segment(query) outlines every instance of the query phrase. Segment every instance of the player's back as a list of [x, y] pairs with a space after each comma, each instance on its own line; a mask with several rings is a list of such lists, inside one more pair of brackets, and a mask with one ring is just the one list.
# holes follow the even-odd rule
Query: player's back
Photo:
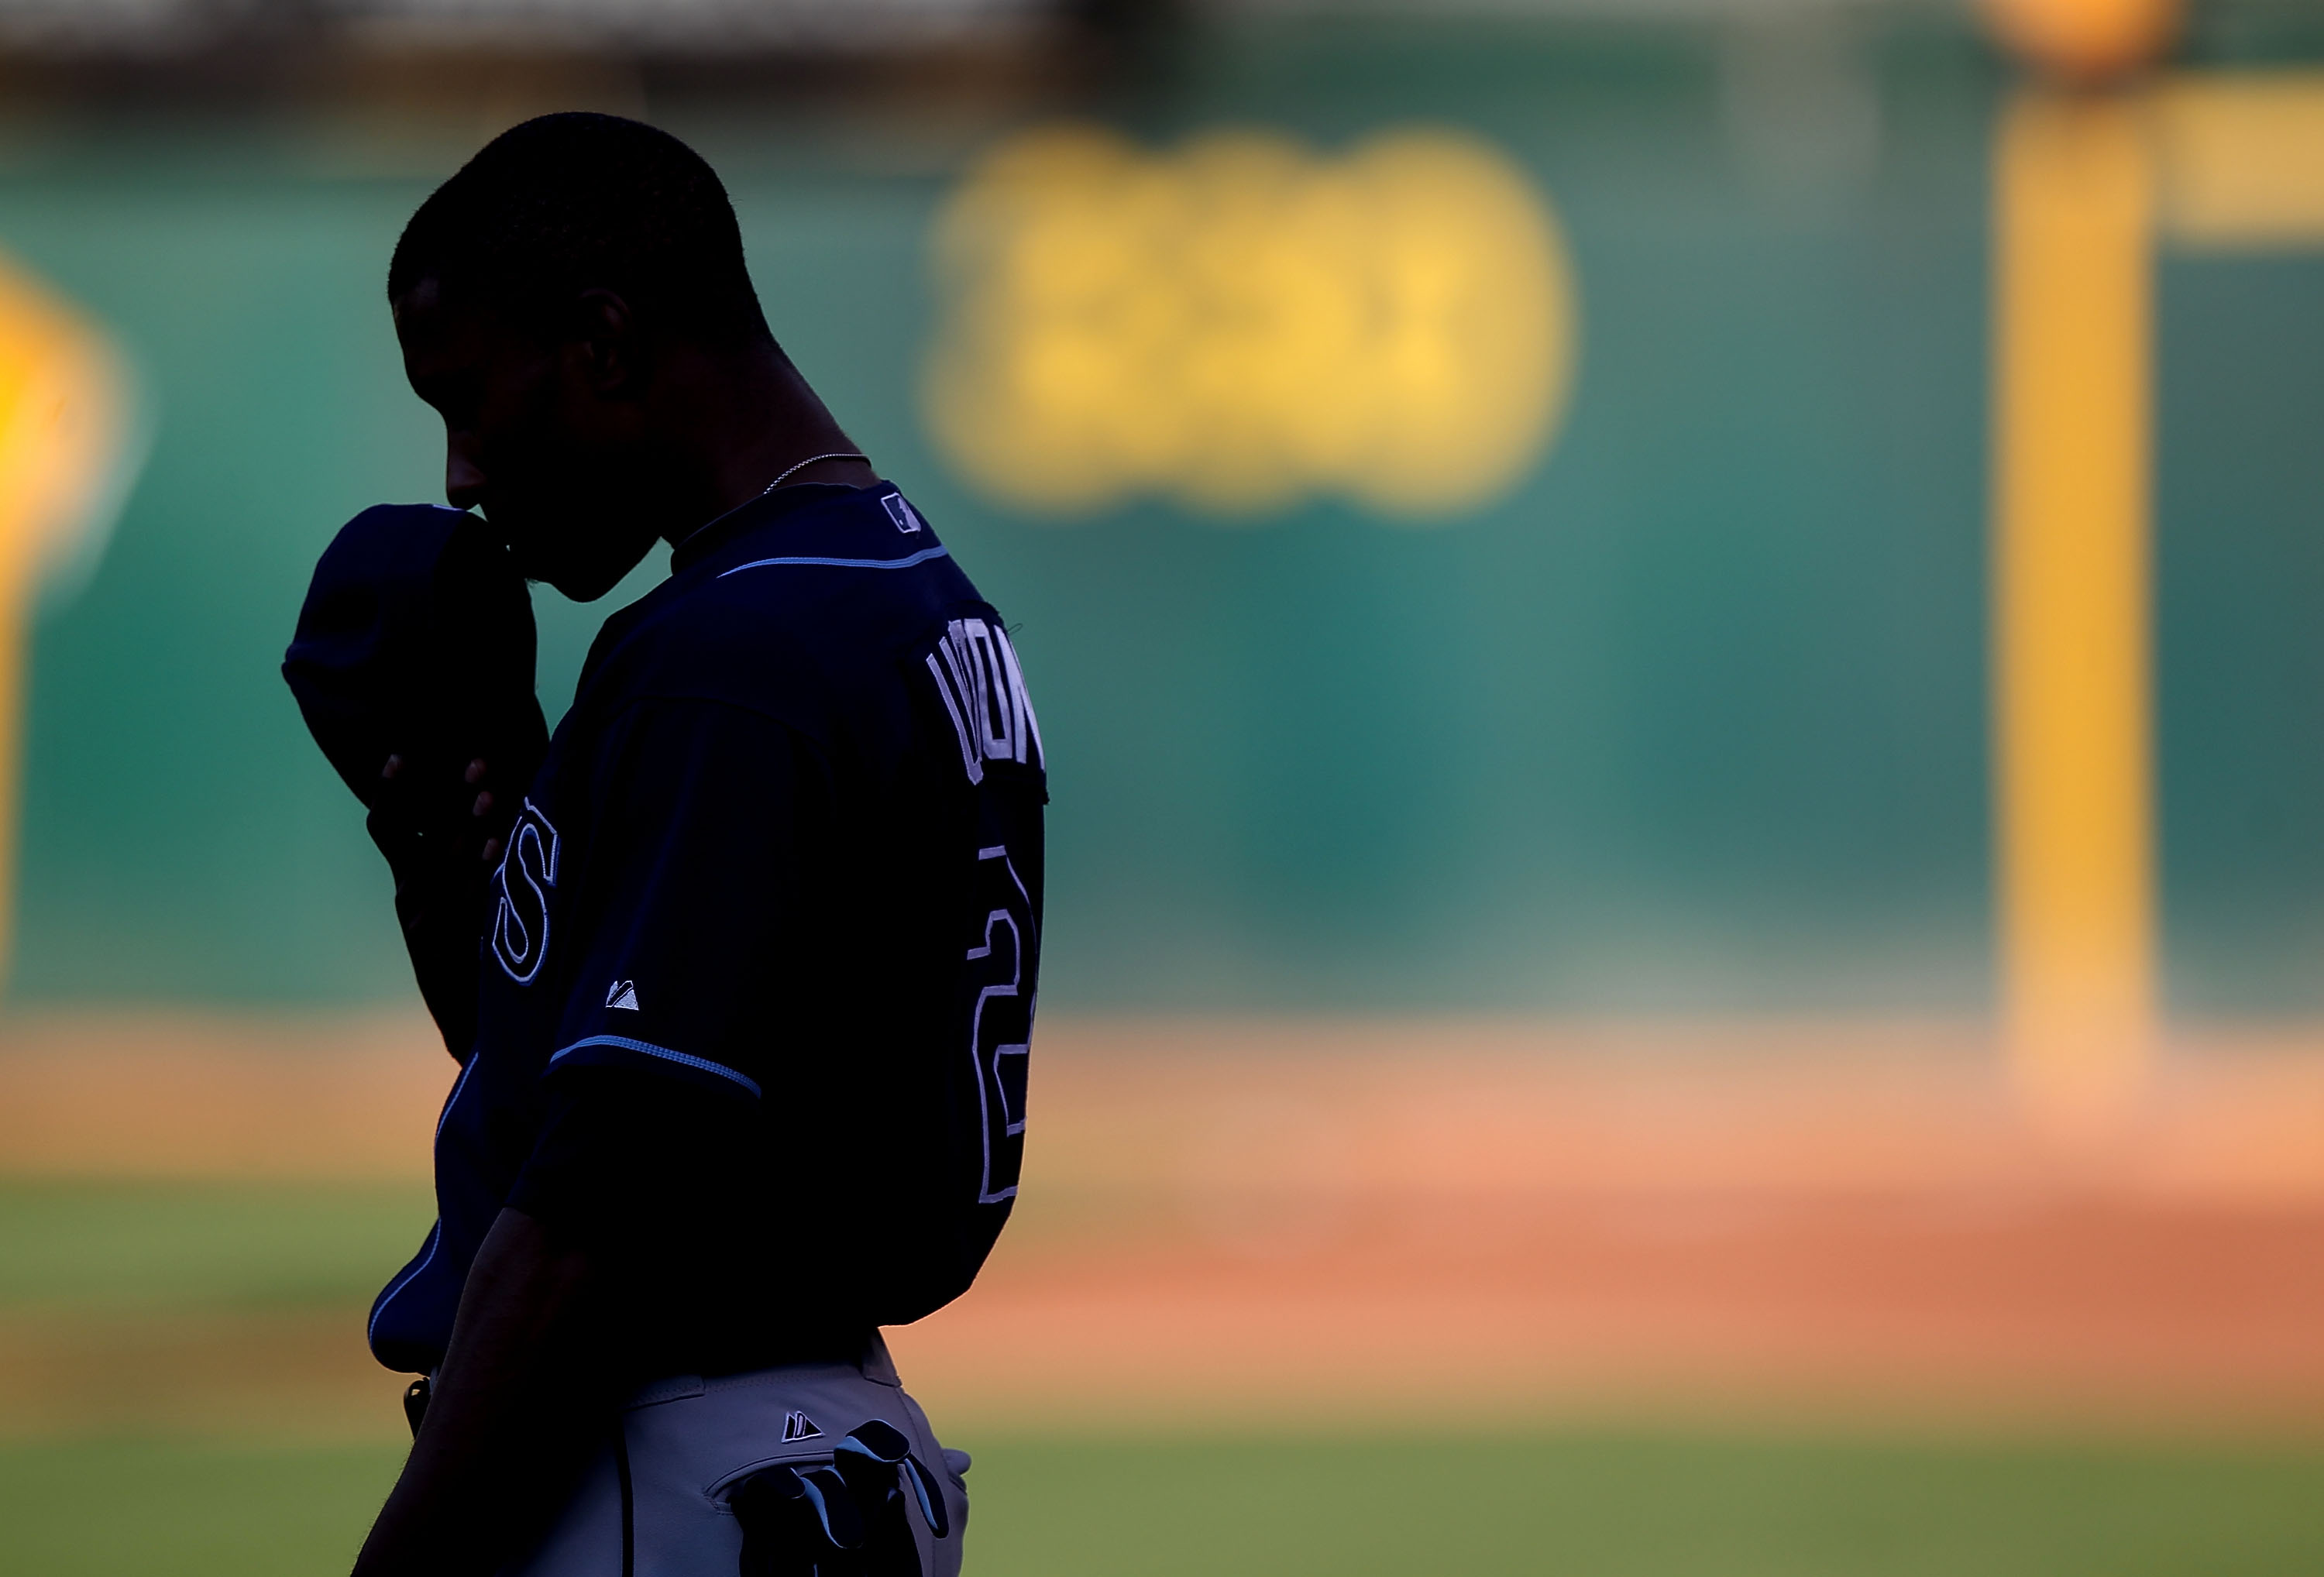
[[[874, 1293], [883, 1324], [918, 1317], [965, 1289], [1008, 1215], [1020, 1166], [1044, 871], [1045, 761], [1019, 659], [1000, 620], [914, 507], [891, 485], [800, 489], [715, 524], [678, 550], [670, 583], [607, 622], [576, 699], [583, 728], [619, 728], [618, 714], [647, 701], [745, 709], [778, 722], [804, 747], [794, 778], [795, 886], [756, 918], [775, 927], [761, 960], [772, 994], [795, 993], [788, 1011], [734, 1035], [734, 1054], [779, 1070], [788, 1098], [767, 1106], [767, 1155], [792, 1182], [824, 1176], [829, 1222], [872, 1250], [844, 1274]], [[671, 771], [663, 761], [632, 762], [632, 770]]]

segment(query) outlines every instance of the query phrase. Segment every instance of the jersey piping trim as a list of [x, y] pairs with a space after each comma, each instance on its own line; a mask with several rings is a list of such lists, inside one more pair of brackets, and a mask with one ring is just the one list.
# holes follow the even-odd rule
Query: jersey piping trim
[[806, 566], [890, 570], [909, 567], [935, 558], [948, 557], [948, 548], [936, 546], [899, 559], [855, 558], [827, 557], [784, 557], [765, 558], [739, 565], [719, 574], [719, 579], [746, 570], [767, 567]]
[[[391, 1283], [377, 1299], [366, 1325], [366, 1345], [374, 1340], [378, 1323], [396, 1297], [425, 1271], [442, 1245], [442, 1223], [440, 1214], [430, 1231], [425, 1254]], [[434, 1135], [438, 1142], [451, 1113], [480, 1058], [472, 1051], [441, 1110]]]
[[442, 1223], [440, 1217], [431, 1227], [425, 1255], [411, 1266], [386, 1289], [374, 1306], [367, 1323], [365, 1337], [367, 1347], [375, 1342], [378, 1323], [396, 1297], [423, 1272], [432, 1261], [442, 1242]]
[[439, 1140], [448, 1119], [478, 1061], [477, 1054], [472, 1051], [451, 1091], [441, 1111], [435, 1130], [435, 1138]]
[[724, 1077], [745, 1088], [755, 1097], [762, 1097], [762, 1087], [755, 1081], [723, 1065], [640, 1040], [616, 1036], [595, 1036], [583, 1038], [553, 1054], [548, 1061], [552, 1065], [570, 1054], [592, 1047], [608, 1047], [632, 1051]]

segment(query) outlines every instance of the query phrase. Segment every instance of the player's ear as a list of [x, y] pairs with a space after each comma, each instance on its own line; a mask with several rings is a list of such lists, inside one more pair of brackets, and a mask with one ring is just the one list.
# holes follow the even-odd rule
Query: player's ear
[[576, 347], [585, 378], [594, 392], [604, 397], [619, 398], [632, 391], [641, 380], [642, 358], [636, 318], [624, 299], [613, 290], [595, 288], [582, 291], [574, 302], [573, 345]]

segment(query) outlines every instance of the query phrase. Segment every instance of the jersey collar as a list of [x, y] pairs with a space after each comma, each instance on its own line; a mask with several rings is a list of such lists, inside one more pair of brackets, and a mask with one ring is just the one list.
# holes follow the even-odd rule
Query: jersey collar
[[857, 496], [870, 497], [890, 489], [884, 481], [862, 488], [829, 484], [800, 484], [780, 488], [746, 503], [699, 528], [672, 549], [670, 569], [675, 575], [703, 560], [717, 549], [744, 535], [775, 524], [816, 506]]

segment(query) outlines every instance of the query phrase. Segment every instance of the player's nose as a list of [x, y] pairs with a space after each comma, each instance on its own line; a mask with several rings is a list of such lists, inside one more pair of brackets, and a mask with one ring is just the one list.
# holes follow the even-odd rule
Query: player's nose
[[447, 503], [456, 508], [465, 510], [478, 507], [485, 502], [487, 492], [486, 479], [483, 469], [457, 445], [447, 447], [445, 493]]

